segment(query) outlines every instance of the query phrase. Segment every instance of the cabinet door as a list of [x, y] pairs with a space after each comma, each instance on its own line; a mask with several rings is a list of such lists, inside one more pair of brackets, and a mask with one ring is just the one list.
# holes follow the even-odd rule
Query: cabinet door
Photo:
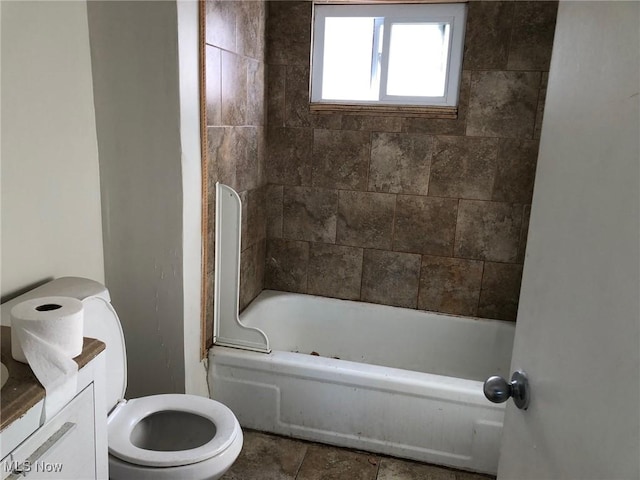
[[7, 478], [51, 479], [76, 479], [80, 480], [96, 478], [96, 459], [94, 429], [94, 400], [93, 383], [81, 392], [62, 410], [49, 422], [42, 427], [12, 452], [10, 463], [13, 471]]

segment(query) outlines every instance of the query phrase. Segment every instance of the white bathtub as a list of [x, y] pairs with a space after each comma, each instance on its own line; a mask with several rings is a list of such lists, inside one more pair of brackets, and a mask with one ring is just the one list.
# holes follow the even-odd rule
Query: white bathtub
[[263, 291], [241, 315], [244, 324], [264, 330], [270, 340], [272, 353], [266, 354], [215, 346], [210, 352], [210, 376], [213, 398], [230, 406], [244, 427], [331, 444], [487, 473], [496, 473], [504, 407], [485, 400], [481, 383], [492, 374], [508, 375], [515, 328], [513, 323], [450, 316], [408, 309], [273, 291]]

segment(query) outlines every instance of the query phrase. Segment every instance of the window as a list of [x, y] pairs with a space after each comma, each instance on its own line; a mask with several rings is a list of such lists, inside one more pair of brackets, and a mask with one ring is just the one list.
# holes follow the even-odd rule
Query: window
[[456, 106], [461, 68], [466, 4], [451, 4], [315, 5], [314, 16], [311, 90], [311, 103], [380, 105]]

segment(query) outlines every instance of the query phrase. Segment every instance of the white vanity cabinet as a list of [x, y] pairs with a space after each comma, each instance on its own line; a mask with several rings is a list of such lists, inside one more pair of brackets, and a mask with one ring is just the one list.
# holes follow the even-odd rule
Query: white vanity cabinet
[[8, 459], [3, 460], [3, 478], [14, 480], [20, 478], [39, 479], [96, 479], [96, 449], [94, 431], [95, 420], [94, 415], [94, 391], [92, 383], [82, 391], [51, 420], [33, 434], [9, 455]]
[[[105, 354], [103, 350], [79, 369], [76, 395], [51, 418], [43, 422], [42, 417], [45, 398], [39, 401], [0, 432], [0, 447], [2, 459], [0, 465], [0, 479], [5, 480], [29, 479], [64, 480], [108, 479], [108, 455], [104, 373]], [[5, 355], [3, 362], [10, 361]], [[12, 369], [10, 364], [9, 369], [10, 375]]]

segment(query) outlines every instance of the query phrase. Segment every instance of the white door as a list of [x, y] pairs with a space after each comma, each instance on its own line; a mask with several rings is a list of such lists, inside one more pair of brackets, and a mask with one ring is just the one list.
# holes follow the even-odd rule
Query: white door
[[543, 127], [512, 365], [512, 370], [524, 369], [530, 378], [531, 403], [527, 411], [518, 410], [510, 399], [507, 407], [498, 476], [502, 479], [640, 479], [640, 319], [639, 137], [640, 85], [640, 3], [633, 2], [560, 2]]

